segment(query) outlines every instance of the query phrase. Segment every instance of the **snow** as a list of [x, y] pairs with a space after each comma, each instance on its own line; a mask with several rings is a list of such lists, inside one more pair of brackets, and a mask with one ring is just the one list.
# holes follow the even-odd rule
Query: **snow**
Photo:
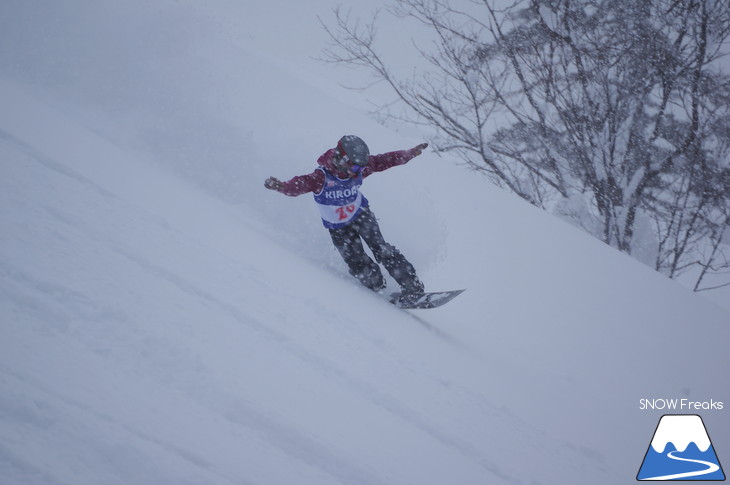
[[[236, 2], [188, 2], [132, 0], [112, 3], [4, 1], [0, 7], [0, 430], [0, 484], [346, 484], [620, 483], [633, 480], [662, 410], [639, 411], [639, 398], [678, 397], [726, 402], [730, 313], [572, 227], [526, 204], [445, 160], [426, 153], [405, 166], [369, 178], [363, 188], [387, 238], [407, 255], [430, 290], [468, 289], [442, 309], [407, 313], [355, 284], [331, 245], [310, 197], [288, 198], [263, 189], [265, 176], [287, 177], [311, 171], [317, 157], [345, 133], [365, 137], [374, 153], [410, 147], [422, 141], [391, 132], [371, 121], [318, 62], [303, 59], [306, 45], [319, 52], [316, 15], [259, 1], [251, 11]], [[725, 409], [702, 414], [721, 461], [730, 448], [730, 419]], [[270, 43], [272, 32], [293, 32], [292, 53]], [[331, 5], [323, 0], [311, 7], [325, 17]]]
[[656, 452], [663, 453], [667, 444], [671, 442], [679, 452], [685, 451], [690, 443], [695, 443], [700, 451], [704, 452], [711, 447], [711, 443], [700, 417], [691, 415], [669, 415], [663, 417], [660, 422], [651, 443], [651, 445]]

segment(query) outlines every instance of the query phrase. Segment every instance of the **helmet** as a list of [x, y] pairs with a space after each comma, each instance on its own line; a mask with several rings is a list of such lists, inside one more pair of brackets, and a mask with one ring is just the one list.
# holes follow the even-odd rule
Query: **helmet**
[[338, 142], [337, 148], [341, 156], [347, 156], [352, 163], [361, 167], [365, 166], [368, 164], [370, 152], [368, 147], [362, 139], [354, 135], [345, 135]]

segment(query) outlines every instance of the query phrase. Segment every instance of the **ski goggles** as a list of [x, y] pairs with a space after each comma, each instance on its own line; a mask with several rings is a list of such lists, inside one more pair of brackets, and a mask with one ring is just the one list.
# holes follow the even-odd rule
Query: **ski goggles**
[[335, 166], [342, 170], [346, 170], [353, 174], [360, 174], [364, 170], [365, 166], [358, 165], [351, 161], [347, 155], [341, 155], [336, 158], [334, 162]]
[[355, 174], [359, 174], [364, 170], [365, 166], [357, 165], [353, 163], [351, 163], [348, 169], [351, 173]]

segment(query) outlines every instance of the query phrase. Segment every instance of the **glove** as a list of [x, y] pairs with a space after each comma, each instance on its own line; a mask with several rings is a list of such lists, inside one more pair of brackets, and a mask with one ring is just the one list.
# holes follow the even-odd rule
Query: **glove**
[[279, 191], [283, 188], [283, 184], [281, 181], [274, 177], [270, 177], [265, 180], [264, 186], [268, 189], [272, 190]]
[[424, 149], [428, 147], [428, 143], [422, 143], [413, 148], [412, 150], [414, 154], [414, 156], [418, 156], [421, 154]]

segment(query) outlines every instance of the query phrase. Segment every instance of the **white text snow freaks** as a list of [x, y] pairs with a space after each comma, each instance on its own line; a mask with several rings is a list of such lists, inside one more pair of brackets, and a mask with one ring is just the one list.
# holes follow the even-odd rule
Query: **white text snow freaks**
[[715, 401], [711, 399], [710, 401], [692, 401], [686, 398], [678, 399], [666, 399], [662, 398], [656, 399], [651, 399], [641, 398], [639, 408], [641, 410], [674, 410], [685, 411], [708, 410], [722, 410], [724, 405], [722, 401]]

